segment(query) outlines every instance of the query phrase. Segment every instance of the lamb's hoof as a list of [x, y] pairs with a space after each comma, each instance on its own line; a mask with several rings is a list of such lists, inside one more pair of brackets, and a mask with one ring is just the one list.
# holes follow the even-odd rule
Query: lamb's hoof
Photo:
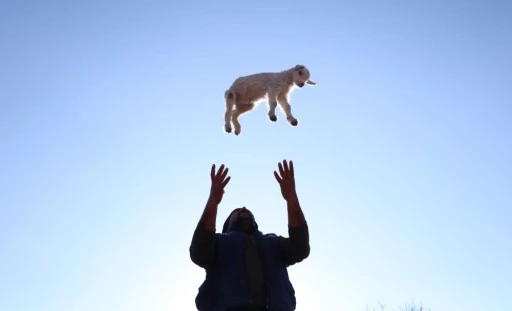
[[298, 120], [294, 119], [296, 120], [291, 120], [290, 123], [292, 126], [297, 126], [298, 124]]
[[275, 122], [277, 121], [277, 116], [273, 115], [274, 116], [269, 116], [270, 121]]
[[235, 130], [235, 132], [234, 132], [237, 137], [239, 135], [241, 131], [239, 130]]
[[226, 133], [231, 133], [232, 130], [230, 126], [225, 126], [224, 129]]

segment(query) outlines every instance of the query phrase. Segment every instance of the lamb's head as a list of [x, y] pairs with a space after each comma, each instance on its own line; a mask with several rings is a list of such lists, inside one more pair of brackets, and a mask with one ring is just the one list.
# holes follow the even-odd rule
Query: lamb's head
[[292, 69], [293, 79], [293, 83], [299, 87], [302, 88], [305, 84], [306, 83], [310, 85], [316, 85], [316, 83], [310, 80], [310, 72], [305, 66], [301, 65], [297, 65]]

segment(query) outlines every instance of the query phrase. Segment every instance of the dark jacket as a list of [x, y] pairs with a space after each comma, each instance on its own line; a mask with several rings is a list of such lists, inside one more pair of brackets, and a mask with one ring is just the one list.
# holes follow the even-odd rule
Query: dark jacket
[[[248, 234], [240, 232], [216, 233], [203, 230], [199, 224], [195, 230], [190, 249], [190, 255], [193, 262], [206, 270], [206, 279], [200, 287], [196, 300], [196, 308], [201, 311], [225, 311], [228, 307], [238, 304], [245, 304], [249, 305], [258, 300], [271, 311], [290, 311], [295, 310], [296, 301], [294, 289], [288, 277], [287, 267], [301, 261], [309, 256], [309, 235], [307, 223], [300, 227], [296, 228], [289, 227], [289, 238], [284, 237], [273, 234], [263, 234], [257, 230], [252, 234]], [[256, 246], [251, 250], [251, 242]]]

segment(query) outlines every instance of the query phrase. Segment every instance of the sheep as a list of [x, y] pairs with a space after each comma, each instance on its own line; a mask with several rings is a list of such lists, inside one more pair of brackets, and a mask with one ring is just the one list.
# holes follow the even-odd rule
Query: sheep
[[225, 91], [224, 96], [226, 108], [225, 113], [225, 122], [224, 129], [226, 133], [231, 133], [231, 123], [234, 127], [234, 134], [238, 136], [241, 132], [241, 126], [238, 119], [241, 115], [249, 112], [255, 108], [258, 102], [266, 99], [268, 104], [268, 118], [273, 122], [277, 121], [275, 110], [278, 104], [285, 115], [290, 125], [294, 126], [298, 126], [298, 121], [292, 114], [289, 102], [291, 93], [296, 86], [302, 88], [306, 83], [310, 85], [316, 85], [316, 83], [310, 80], [310, 71], [303, 65], [297, 65], [292, 68], [279, 72], [264, 72], [240, 77], [235, 80], [229, 89]]

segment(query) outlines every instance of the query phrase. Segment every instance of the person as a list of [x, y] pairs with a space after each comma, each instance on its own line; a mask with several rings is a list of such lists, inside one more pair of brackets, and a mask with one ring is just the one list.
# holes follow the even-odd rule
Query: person
[[194, 232], [189, 250], [192, 262], [206, 270], [206, 278], [199, 288], [195, 301], [198, 311], [290, 311], [296, 308], [295, 290], [289, 279], [287, 268], [307, 258], [310, 253], [309, 234], [308, 225], [303, 214], [296, 191], [293, 161], [278, 163], [279, 173], [274, 170], [274, 175], [281, 189], [281, 193], [287, 204], [289, 237], [278, 236], [273, 233], [263, 234], [259, 229], [253, 213], [245, 207], [237, 208], [232, 211], [223, 224], [222, 233], [216, 233], [216, 222], [218, 206], [223, 198], [225, 188], [231, 178], [228, 174], [229, 169], [222, 164], [216, 173], [214, 163], [211, 169], [211, 186], [209, 198]]

